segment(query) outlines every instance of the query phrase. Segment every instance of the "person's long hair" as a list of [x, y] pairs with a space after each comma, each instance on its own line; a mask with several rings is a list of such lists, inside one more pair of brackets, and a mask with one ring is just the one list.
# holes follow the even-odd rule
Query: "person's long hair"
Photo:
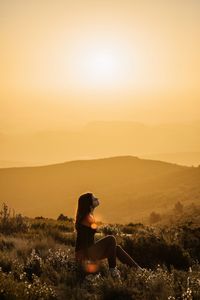
[[76, 214], [75, 229], [77, 229], [78, 224], [83, 220], [85, 216], [91, 212], [91, 207], [93, 202], [92, 193], [88, 192], [88, 193], [83, 194], [79, 197], [78, 201], [78, 205]]

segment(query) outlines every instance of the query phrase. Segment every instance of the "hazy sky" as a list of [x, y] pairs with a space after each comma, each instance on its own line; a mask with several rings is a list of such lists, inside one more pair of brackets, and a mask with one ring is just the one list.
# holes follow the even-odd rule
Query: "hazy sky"
[[30, 128], [61, 128], [71, 124], [79, 124], [93, 120], [129, 120], [145, 122], [191, 121], [200, 119], [200, 0], [171, 0], [165, 1], [119, 0], [78, 0], [0, 0], [0, 121], [0, 131], [7, 131], [26, 130]]

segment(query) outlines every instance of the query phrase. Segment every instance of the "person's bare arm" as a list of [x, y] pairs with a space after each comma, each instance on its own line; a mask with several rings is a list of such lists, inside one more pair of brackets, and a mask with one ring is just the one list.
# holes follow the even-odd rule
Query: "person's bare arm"
[[94, 220], [90, 214], [88, 214], [82, 221], [81, 223], [84, 225], [89, 226], [87, 227], [91, 227], [91, 224], [94, 223]]
[[83, 220], [81, 223], [84, 225], [85, 225], [94, 229], [97, 229], [97, 226], [95, 221], [94, 216], [93, 216], [90, 214], [88, 214]]

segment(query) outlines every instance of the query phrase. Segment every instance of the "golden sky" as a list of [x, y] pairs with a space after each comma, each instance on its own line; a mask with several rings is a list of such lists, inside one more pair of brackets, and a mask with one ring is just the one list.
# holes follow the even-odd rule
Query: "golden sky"
[[163, 122], [195, 120], [199, 120], [200, 106], [200, 0], [170, 0], [166, 1], [158, 0], [128, 0], [103, 0], [99, 1], [95, 0], [0, 0], [0, 107], [0, 131], [33, 128], [45, 128], [64, 127], [93, 120], [129, 120], [145, 122]]

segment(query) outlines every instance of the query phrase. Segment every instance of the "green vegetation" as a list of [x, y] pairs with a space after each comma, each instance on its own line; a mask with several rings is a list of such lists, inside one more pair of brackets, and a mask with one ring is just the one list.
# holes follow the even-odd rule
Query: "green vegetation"
[[200, 250], [200, 228], [196, 218], [199, 213], [199, 208], [195, 206], [195, 211], [190, 208], [191, 217], [184, 215], [184, 211], [180, 205], [176, 205], [179, 215], [179, 219], [170, 225], [164, 222], [156, 226], [146, 226], [140, 223], [116, 224], [101, 224], [95, 237], [96, 240], [107, 234], [114, 234], [119, 244], [143, 267], [145, 271], [139, 271], [117, 262], [118, 267], [121, 272], [122, 284], [109, 276], [107, 260], [102, 260], [98, 272], [91, 274], [86, 273], [74, 260], [74, 248], [76, 235], [74, 229], [74, 219], [61, 215], [56, 220], [39, 217], [33, 219], [12, 214], [5, 203], [3, 204], [0, 213], [0, 299], [44, 299], [109, 299], [165, 300], [180, 299], [185, 300], [200, 299]]

